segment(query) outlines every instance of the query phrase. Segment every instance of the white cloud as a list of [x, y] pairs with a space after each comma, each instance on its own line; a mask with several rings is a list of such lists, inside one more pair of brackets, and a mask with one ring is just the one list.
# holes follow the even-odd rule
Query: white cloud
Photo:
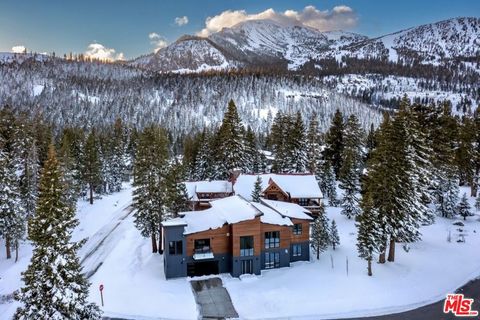
[[90, 44], [89, 44], [87, 49], [85, 52], [85, 56], [97, 59], [112, 61], [119, 60], [124, 60], [124, 54], [120, 52], [121, 53], [116, 53], [116, 50], [112, 48], [108, 48], [98, 43], [92, 43]]
[[207, 36], [212, 33], [220, 31], [223, 27], [231, 27], [241, 22], [249, 20], [261, 20], [268, 19], [273, 20], [283, 25], [295, 25], [308, 26], [323, 31], [353, 28], [358, 23], [358, 17], [355, 11], [351, 8], [345, 5], [335, 6], [332, 10], [320, 10], [313, 6], [306, 6], [302, 11], [288, 10], [281, 12], [276, 12], [271, 8], [259, 13], [249, 14], [244, 10], [238, 10], [234, 11], [230, 10], [225, 11], [215, 16], [206, 18], [205, 28], [196, 34], [202, 36]]
[[151, 45], [155, 46], [154, 51], [155, 53], [159, 50], [167, 46], [168, 44], [167, 40], [165, 38], [154, 32], [153, 32], [148, 35]]
[[188, 24], [189, 20], [187, 16], [182, 16], [184, 17], [176, 17], [174, 20], [175, 24], [179, 25], [177, 26], [182, 26]]
[[24, 53], [26, 51], [26, 47], [22, 45], [16, 45], [18, 46], [13, 46], [11, 49], [12, 52], [15, 53]]

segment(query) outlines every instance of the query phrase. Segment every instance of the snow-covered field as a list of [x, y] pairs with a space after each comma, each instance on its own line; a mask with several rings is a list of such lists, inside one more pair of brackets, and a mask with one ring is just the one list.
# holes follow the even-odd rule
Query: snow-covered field
[[[221, 276], [240, 317], [245, 319], [288, 318], [315, 319], [383, 314], [411, 309], [443, 298], [445, 294], [480, 275], [480, 256], [477, 251], [480, 246], [480, 215], [466, 219], [466, 243], [457, 243], [458, 234], [452, 220], [437, 218], [436, 224], [421, 228], [423, 236], [422, 241], [411, 245], [408, 253], [398, 244], [396, 262], [383, 265], [373, 264], [374, 277], [366, 276], [366, 262], [356, 256], [356, 229], [353, 222], [340, 215], [340, 208], [329, 207], [326, 214], [337, 222], [342, 244], [337, 249], [322, 253], [319, 262], [312, 256], [312, 261], [294, 263], [290, 268], [262, 271], [262, 276], [244, 276], [240, 279], [233, 278], [227, 274]], [[136, 319], [198, 319], [198, 311], [188, 279], [166, 280], [163, 273], [163, 260], [160, 255], [151, 253], [150, 240], [142, 237], [133, 225], [133, 216], [126, 211], [131, 200], [131, 188], [126, 184], [123, 191], [96, 201], [92, 207], [87, 202], [79, 201], [77, 216], [82, 222], [73, 235], [76, 240], [86, 237], [91, 237], [87, 245], [94, 249], [95, 238], [114, 227], [112, 233], [92, 255], [104, 261], [91, 278], [90, 300], [100, 304], [99, 285], [104, 284], [104, 312], [106, 316]], [[28, 265], [32, 248], [26, 243], [20, 250], [20, 260], [16, 263], [5, 259], [4, 252], [0, 252], [0, 296], [8, 295], [21, 286], [20, 274]], [[8, 299], [0, 303], [0, 319], [10, 319], [18, 304]], [[81, 257], [88, 253], [89, 249], [83, 249], [80, 253]], [[450, 232], [452, 241], [446, 241]], [[348, 258], [348, 275], [345, 267]], [[468, 190], [462, 187], [461, 194]]]

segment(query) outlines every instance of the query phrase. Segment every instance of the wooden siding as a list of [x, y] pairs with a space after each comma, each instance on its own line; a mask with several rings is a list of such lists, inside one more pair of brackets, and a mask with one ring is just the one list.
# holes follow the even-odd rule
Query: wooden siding
[[301, 224], [302, 226], [302, 233], [299, 235], [294, 235], [292, 229], [291, 233], [291, 241], [292, 243], [305, 242], [309, 241], [309, 236], [310, 222], [309, 220], [297, 219], [293, 219], [292, 217], [291, 221], [295, 224]]
[[281, 201], [289, 201], [289, 197], [278, 185], [273, 182], [270, 182], [269, 186], [264, 190], [263, 196], [268, 199], [276, 200]]
[[231, 252], [231, 233], [229, 224], [222, 227], [217, 229], [205, 231], [187, 235], [186, 240], [187, 251], [186, 255], [191, 257], [194, 253], [194, 240], [201, 239], [210, 239], [210, 246], [213, 254], [223, 254]]
[[292, 230], [290, 226], [283, 226], [270, 224], [266, 224], [262, 223], [261, 226], [261, 245], [263, 250], [265, 247], [265, 232], [279, 231], [280, 233], [280, 248], [283, 248], [288, 249], [290, 246], [291, 237], [292, 233]]
[[261, 251], [260, 223], [260, 219], [261, 218], [257, 217], [254, 219], [240, 222], [232, 225], [232, 252], [233, 256], [240, 256], [240, 236], [254, 236], [254, 256], [259, 255]]

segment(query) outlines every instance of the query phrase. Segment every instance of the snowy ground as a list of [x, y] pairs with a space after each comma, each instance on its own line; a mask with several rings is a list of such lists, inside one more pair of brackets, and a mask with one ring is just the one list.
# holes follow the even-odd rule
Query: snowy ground
[[[235, 307], [241, 318], [249, 319], [284, 318], [318, 319], [387, 314], [411, 309], [440, 300], [460, 286], [480, 275], [480, 222], [479, 215], [468, 218], [465, 224], [468, 234], [465, 243], [457, 243], [458, 234], [452, 220], [437, 218], [436, 224], [421, 228], [422, 241], [411, 245], [408, 253], [398, 244], [396, 248], [396, 262], [383, 265], [373, 263], [373, 277], [367, 277], [366, 262], [356, 256], [356, 229], [353, 222], [340, 215], [340, 208], [329, 207], [327, 211], [330, 219], [335, 219], [339, 229], [341, 245], [336, 251], [329, 250], [321, 254], [319, 262], [315, 258], [310, 262], [295, 263], [289, 268], [263, 271], [261, 276], [244, 276], [240, 279], [223, 276], [224, 283], [230, 294]], [[446, 242], [450, 231], [452, 242]], [[346, 265], [348, 258], [348, 276]], [[462, 193], [468, 189], [462, 189]]]
[[[422, 228], [423, 240], [412, 245], [408, 253], [404, 251], [401, 245], [397, 246], [397, 259], [395, 263], [373, 264], [374, 277], [366, 276], [366, 262], [356, 257], [356, 231], [353, 221], [348, 220], [339, 214], [340, 208], [328, 208], [328, 216], [337, 222], [342, 243], [339, 248], [322, 253], [319, 261], [293, 263], [290, 268], [263, 271], [261, 276], [243, 276], [240, 280], [225, 274], [221, 276], [237, 311], [242, 319], [277, 318], [296, 318], [315, 319], [382, 314], [410, 309], [442, 299], [447, 292], [451, 292], [469, 280], [480, 275], [480, 257], [477, 252], [480, 245], [480, 215], [469, 218], [466, 223], [467, 234], [465, 243], [456, 243], [457, 232], [452, 220], [438, 218], [434, 225]], [[188, 279], [166, 280], [163, 273], [163, 261], [161, 256], [151, 253], [150, 240], [143, 238], [135, 228], [128, 206], [131, 200], [131, 189], [127, 184], [122, 192], [99, 200], [92, 206], [83, 201], [79, 202], [77, 215], [82, 222], [73, 235], [76, 240], [89, 236], [89, 241], [79, 254], [81, 258], [91, 251], [106, 234], [110, 234], [92, 256], [102, 264], [91, 278], [90, 300], [100, 304], [98, 286], [103, 283], [105, 303], [103, 309], [106, 316], [136, 319], [198, 319], [198, 311]], [[31, 254], [31, 248], [26, 244], [21, 248], [19, 262], [7, 261], [4, 256], [5, 252], [0, 252], [0, 297], [4, 297], [21, 286], [20, 273], [27, 267]], [[0, 319], [10, 319], [18, 304], [8, 299], [2, 302], [0, 298]], [[450, 231], [453, 242], [446, 242]], [[349, 266], [348, 277], [346, 271], [346, 261], [347, 257]]]

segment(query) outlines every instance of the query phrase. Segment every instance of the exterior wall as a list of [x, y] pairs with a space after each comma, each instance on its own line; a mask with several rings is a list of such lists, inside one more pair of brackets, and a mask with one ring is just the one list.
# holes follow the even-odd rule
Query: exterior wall
[[291, 233], [291, 242], [293, 243], [308, 242], [310, 238], [310, 221], [306, 220], [298, 219], [293, 219], [292, 217], [291, 221], [295, 224], [301, 224], [302, 226], [302, 234], [298, 235], [293, 234], [293, 230]]
[[261, 269], [272, 270], [270, 269], [275, 269], [277, 268], [266, 269], [265, 266], [265, 253], [274, 253], [278, 252], [279, 254], [280, 261], [278, 262], [280, 263], [279, 268], [285, 267], [289, 267], [290, 265], [290, 247], [286, 248], [280, 248], [264, 249], [264, 251], [262, 251], [261, 258]]
[[211, 250], [214, 255], [223, 254], [229, 254], [231, 251], [230, 229], [229, 225], [225, 225], [222, 227], [217, 229], [186, 235], [186, 256], [193, 256], [194, 252], [194, 241], [198, 239], [210, 239], [210, 246]]
[[[164, 270], [166, 278], [185, 277], [187, 276], [186, 251], [187, 250], [185, 238], [183, 234], [184, 226], [173, 226], [171, 227], [163, 227], [164, 247], [165, 248], [163, 256], [164, 258]], [[169, 255], [168, 244], [171, 241], [183, 241], [182, 249], [183, 255]]]
[[239, 277], [242, 273], [242, 268], [241, 270], [243, 260], [248, 260], [252, 259], [253, 263], [253, 273], [260, 276], [262, 267], [261, 266], [261, 255], [256, 255], [258, 256], [253, 256], [243, 257], [237, 256], [232, 258], [232, 268], [231, 272], [232, 276], [237, 277]]
[[198, 261], [194, 260], [192, 256], [190, 256], [186, 258], [186, 262], [185, 264], [206, 261], [217, 261], [218, 263], [219, 269], [219, 273], [231, 273], [232, 267], [231, 269], [232, 263], [232, 259], [231, 255], [228, 253], [226, 254], [216, 254], [214, 255], [214, 259], [202, 260]]
[[[290, 262], [301, 261], [309, 261], [310, 259], [310, 242], [308, 241], [306, 242], [302, 242], [292, 243], [290, 247]], [[301, 247], [301, 255], [299, 256], [293, 256], [293, 245], [300, 245]]]
[[284, 193], [275, 183], [271, 182], [264, 192], [263, 195], [266, 199], [279, 200], [277, 201], [289, 202], [290, 200], [288, 194]]
[[240, 257], [240, 237], [245, 236], [254, 236], [254, 251], [253, 255], [256, 256], [260, 255], [261, 249], [261, 245], [262, 241], [260, 232], [261, 228], [260, 217], [254, 218], [256, 219], [241, 222], [231, 225], [232, 237], [232, 257]]

